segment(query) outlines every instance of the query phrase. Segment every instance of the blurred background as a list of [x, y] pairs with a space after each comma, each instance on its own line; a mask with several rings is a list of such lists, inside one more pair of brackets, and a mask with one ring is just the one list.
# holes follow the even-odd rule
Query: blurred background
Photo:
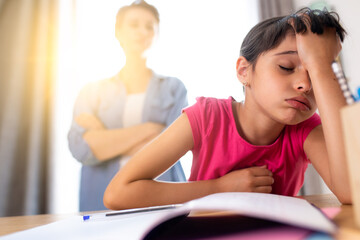
[[[68, 148], [67, 135], [70, 126], [74, 102], [81, 88], [87, 83], [115, 75], [125, 62], [121, 49], [114, 35], [115, 14], [119, 8], [133, 1], [126, 0], [0, 0], [0, 179], [0, 216], [10, 216], [49, 213], [69, 213], [78, 211], [78, 197], [80, 174], [80, 165], [71, 155]], [[231, 96], [240, 101], [243, 97], [242, 87], [238, 82], [235, 72], [235, 66], [242, 40], [251, 27], [264, 18], [287, 14], [302, 7], [327, 8], [338, 12], [348, 35], [343, 46], [341, 60], [351, 88], [354, 92], [360, 84], [360, 74], [357, 70], [357, 58], [360, 54], [360, 30], [356, 18], [360, 3], [355, 0], [332, 0], [322, 1], [300, 0], [213, 0], [148, 0], [147, 2], [158, 8], [160, 15], [160, 31], [149, 59], [149, 66], [161, 74], [177, 77], [183, 81], [188, 90], [189, 104], [194, 104], [196, 96], [209, 96], [223, 98]], [[306, 182], [301, 194], [313, 194], [330, 192], [310, 166], [306, 176]], [[190, 174], [191, 156], [185, 155], [181, 160], [186, 176]]]

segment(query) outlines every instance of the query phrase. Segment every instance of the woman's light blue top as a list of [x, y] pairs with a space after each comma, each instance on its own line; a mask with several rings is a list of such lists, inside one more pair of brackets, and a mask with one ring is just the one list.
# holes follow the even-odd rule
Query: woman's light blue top
[[[86, 113], [92, 114], [98, 117], [102, 122], [106, 128], [111, 129], [122, 128], [123, 113], [126, 96], [126, 88], [118, 78], [114, 77], [91, 83], [83, 88], [78, 97], [75, 104], [72, 123], [68, 136], [69, 147], [73, 157], [83, 164], [81, 172], [80, 201], [80, 211], [90, 211], [106, 209], [103, 203], [103, 194], [108, 184], [119, 169], [119, 160], [122, 156], [118, 156], [108, 161], [102, 162], [97, 159], [93, 154], [89, 146], [84, 140], [82, 136], [86, 129], [78, 125], [74, 120], [79, 114]], [[168, 126], [181, 114], [181, 110], [188, 105], [187, 96], [187, 91], [184, 85], [179, 79], [172, 77], [165, 77], [154, 73], [147, 88], [143, 111], [142, 122], [155, 122]], [[157, 179], [165, 181], [186, 181], [183, 170], [179, 161], [175, 165]]]

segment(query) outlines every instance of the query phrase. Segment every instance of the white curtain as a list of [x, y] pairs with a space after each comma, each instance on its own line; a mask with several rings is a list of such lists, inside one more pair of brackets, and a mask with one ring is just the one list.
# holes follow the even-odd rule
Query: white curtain
[[7, 216], [26, 215], [47, 213], [48, 199], [48, 174], [50, 150], [50, 128], [52, 112], [53, 87], [54, 83], [56, 38], [57, 32], [57, 0], [0, 0], [0, 79], [1, 83], [0, 92], [0, 216]]

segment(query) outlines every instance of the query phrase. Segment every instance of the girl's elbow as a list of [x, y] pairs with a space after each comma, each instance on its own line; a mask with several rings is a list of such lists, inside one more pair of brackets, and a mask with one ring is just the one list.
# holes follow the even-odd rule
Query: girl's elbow
[[119, 195], [115, 189], [112, 189], [109, 185], [105, 191], [103, 198], [103, 203], [106, 208], [114, 210], [120, 210], [121, 208], [119, 205], [119, 204], [121, 201]]
[[346, 191], [343, 191], [339, 192], [341, 191], [334, 192], [337, 198], [341, 204], [352, 204], [352, 200], [351, 191], [349, 190], [344, 190]]
[[118, 182], [115, 183], [117, 184], [111, 183], [109, 184], [104, 193], [103, 198], [103, 203], [106, 208], [113, 210], [120, 210], [127, 209], [130, 207], [127, 205], [129, 201], [127, 197], [126, 198], [127, 194], [125, 190], [127, 189], [125, 186]]
[[105, 207], [112, 210], [118, 210], [122, 209], [118, 206], [119, 204], [119, 199], [112, 191], [108, 190], [106, 190], [103, 197], [103, 202]]
[[337, 197], [341, 204], [352, 204], [352, 199], [350, 194], [346, 195], [348, 196], [337, 196]]
[[115, 204], [114, 198], [112, 193], [107, 189], [104, 194], [103, 199], [103, 203], [106, 208], [111, 209], [116, 209], [114, 208]]

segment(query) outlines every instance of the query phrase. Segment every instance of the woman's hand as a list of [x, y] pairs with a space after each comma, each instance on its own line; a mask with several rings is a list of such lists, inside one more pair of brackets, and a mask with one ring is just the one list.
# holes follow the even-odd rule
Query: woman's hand
[[87, 130], [83, 135], [83, 138], [90, 147], [91, 150], [97, 159], [101, 161], [105, 161], [120, 155], [125, 155], [132, 156], [141, 148], [160, 134], [166, 126], [153, 122], [149, 122], [126, 128], [114, 129], [107, 129], [97, 117], [91, 114], [84, 113], [77, 116], [75, 120], [78, 124]]
[[148, 144], [154, 139], [165, 129], [165, 125], [157, 123], [151, 122], [147, 122], [146, 125], [149, 131], [148, 137], [141, 142], [140, 142], [132, 148], [125, 154], [128, 156], [132, 156], [146, 145]]
[[253, 192], [270, 193], [272, 190], [272, 185], [274, 182], [273, 173], [267, 169], [265, 165], [260, 167], [252, 167], [244, 169], [233, 171], [221, 177], [216, 180], [220, 187], [220, 192]]
[[147, 122], [146, 125], [148, 132], [154, 136], [150, 136], [153, 137], [154, 137], [158, 135], [165, 129], [165, 125], [163, 124], [152, 122]]
[[75, 118], [76, 123], [88, 130], [98, 130], [103, 129], [105, 128], [102, 122], [95, 116], [91, 114], [86, 113], [82, 113]]

